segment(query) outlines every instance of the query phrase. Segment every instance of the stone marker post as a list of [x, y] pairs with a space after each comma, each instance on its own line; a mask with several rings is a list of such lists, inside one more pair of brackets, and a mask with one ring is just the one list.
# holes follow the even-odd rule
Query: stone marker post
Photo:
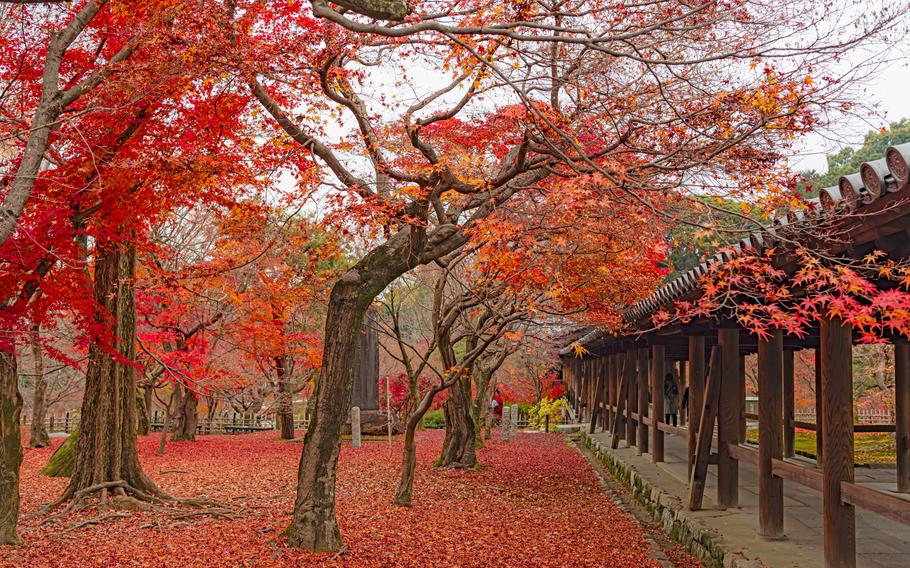
[[511, 408], [511, 428], [510, 437], [514, 437], [517, 433], [519, 416], [519, 408], [517, 404], [513, 404]]
[[510, 428], [509, 424], [510, 420], [510, 407], [504, 407], [503, 410], [501, 422], [502, 436], [502, 441], [507, 442], [509, 439]]
[[361, 445], [361, 432], [360, 407], [354, 406], [351, 410], [352, 444], [354, 448], [359, 448]]

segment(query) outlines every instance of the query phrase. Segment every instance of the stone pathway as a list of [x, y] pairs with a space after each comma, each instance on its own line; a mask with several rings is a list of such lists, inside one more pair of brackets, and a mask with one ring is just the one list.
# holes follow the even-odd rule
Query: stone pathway
[[[690, 529], [712, 535], [709, 540], [728, 553], [725, 564], [743, 566], [764, 565], [776, 568], [823, 566], [822, 513], [822, 497], [820, 493], [793, 483], [785, 482], [785, 540], [765, 540], [757, 534], [758, 514], [758, 493], [756, 467], [740, 462], [740, 508], [726, 511], [715, 510], [716, 480], [716, 467], [710, 466], [702, 511], [688, 511], [683, 504], [687, 495], [686, 440], [668, 434], [665, 438], [665, 463], [652, 465], [650, 455], [639, 456], [635, 448], [625, 448], [622, 441], [618, 450], [609, 450], [609, 434], [597, 432], [589, 440], [621, 469], [636, 473], [640, 483], [660, 490], [661, 495], [652, 494], [646, 497], [659, 501], [659, 507], [669, 509], [663, 514], [668, 525], [678, 524], [676, 532], [684, 534], [691, 541]], [[858, 508], [856, 517], [858, 566], [866, 568], [904, 568], [910, 565], [910, 528]], [[856, 468], [856, 481], [882, 489], [893, 487], [894, 469]], [[796, 458], [812, 468], [816, 464], [810, 459]], [[644, 495], [646, 491], [640, 487], [635, 492]]]

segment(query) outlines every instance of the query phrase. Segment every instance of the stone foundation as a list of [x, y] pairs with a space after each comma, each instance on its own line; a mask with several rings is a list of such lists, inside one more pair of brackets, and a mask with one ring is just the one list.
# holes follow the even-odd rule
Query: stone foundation
[[648, 483], [633, 469], [613, 455], [609, 448], [587, 434], [582, 427], [581, 432], [582, 442], [596, 457], [612, 476], [629, 490], [633, 498], [644, 507], [655, 522], [660, 524], [673, 540], [680, 543], [694, 556], [708, 568], [753, 568], [762, 566], [757, 561], [745, 559], [723, 549], [716, 542], [716, 533], [698, 526], [680, 510], [678, 500]]

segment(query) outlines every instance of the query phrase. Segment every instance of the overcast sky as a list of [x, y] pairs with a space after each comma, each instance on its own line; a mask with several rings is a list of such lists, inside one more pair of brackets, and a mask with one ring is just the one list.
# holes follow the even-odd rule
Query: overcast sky
[[859, 146], [868, 130], [876, 129], [903, 118], [910, 118], [910, 55], [909, 55], [878, 70], [874, 78], [866, 83], [862, 88], [862, 97], [870, 106], [874, 105], [876, 115], [854, 118], [843, 124], [832, 125], [829, 133], [809, 136], [802, 141], [798, 155], [794, 157], [792, 164], [797, 170], [814, 169], [821, 173], [827, 170], [825, 155], [836, 152], [846, 144]]

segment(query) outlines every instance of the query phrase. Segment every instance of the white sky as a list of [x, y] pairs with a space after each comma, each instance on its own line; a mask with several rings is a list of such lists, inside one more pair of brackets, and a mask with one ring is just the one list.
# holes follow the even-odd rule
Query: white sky
[[[845, 122], [832, 125], [827, 133], [808, 136], [801, 142], [798, 154], [793, 157], [791, 164], [796, 170], [814, 169], [821, 173], [827, 172], [826, 155], [836, 152], [846, 145], [860, 146], [867, 131], [886, 126], [891, 122], [910, 117], [910, 50], [908, 55], [878, 70], [874, 77], [863, 86], [859, 92], [866, 104], [874, 108], [875, 116], [857, 116]], [[896, 49], [903, 49], [906, 45], [897, 45]]]

